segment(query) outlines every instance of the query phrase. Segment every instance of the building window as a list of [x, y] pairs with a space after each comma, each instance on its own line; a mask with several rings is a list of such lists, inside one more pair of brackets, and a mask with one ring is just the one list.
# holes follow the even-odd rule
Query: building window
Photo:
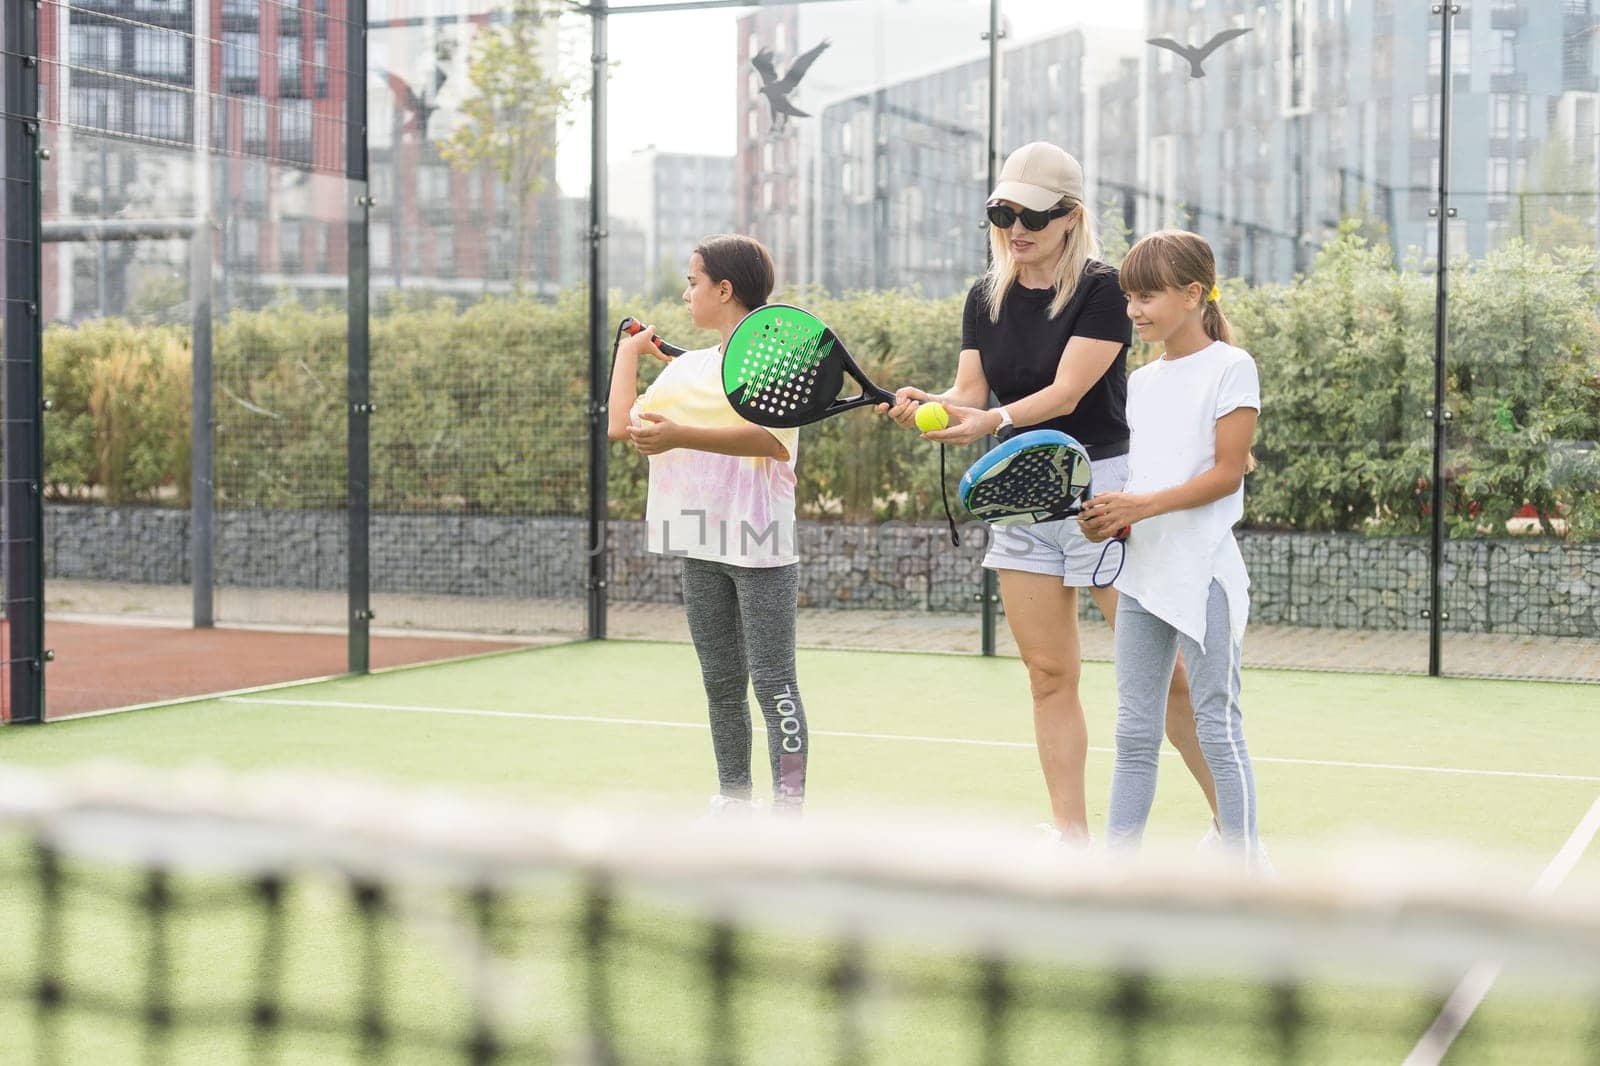
[[382, 270], [389, 270], [391, 263], [391, 251], [390, 230], [386, 227], [369, 227], [369, 251], [372, 267]]
[[280, 129], [281, 149], [285, 155], [309, 162], [312, 137], [312, 101], [301, 99], [283, 99], [280, 103]]
[[187, 58], [186, 39], [168, 31], [153, 29], [139, 29], [134, 34], [134, 65], [136, 72], [146, 75], [165, 76], [183, 75], [187, 69]]
[[1437, 138], [1440, 132], [1439, 125], [1440, 117], [1437, 96], [1425, 95], [1412, 97], [1412, 132], [1416, 138]]
[[253, 80], [259, 77], [259, 34], [252, 32], [224, 32], [223, 37], [223, 74], [226, 79]]
[[245, 204], [256, 206], [266, 205], [268, 186], [268, 171], [266, 163], [260, 160], [245, 160], [241, 167], [242, 192]]
[[313, 51], [314, 74], [317, 97], [324, 97], [328, 96], [329, 76], [329, 48], [327, 38], [319, 37], [314, 40]]
[[121, 33], [117, 28], [100, 26], [73, 26], [70, 36], [70, 56], [73, 64], [101, 69], [116, 69], [121, 63]]
[[278, 72], [280, 92], [291, 95], [298, 95], [300, 91], [302, 54], [301, 49], [301, 38], [297, 36], [282, 36], [279, 41], [278, 64]]
[[1284, 103], [1289, 111], [1296, 112], [1310, 108], [1310, 77], [1309, 65], [1310, 49], [1309, 44], [1310, 30], [1306, 0], [1289, 0], [1286, 43], [1287, 53], [1287, 97]]
[[279, 245], [279, 262], [280, 270], [286, 273], [297, 273], [303, 268], [303, 255], [302, 251], [303, 227], [299, 221], [285, 221], [280, 224], [278, 237]]
[[1496, 36], [1492, 73], [1498, 75], [1514, 74], [1517, 70], [1516, 55], [1516, 34], [1514, 30], [1498, 30]]
[[1488, 162], [1488, 193], [1490, 202], [1504, 202], [1509, 194], [1511, 172], [1510, 159], [1501, 157], [1491, 157]]
[[434, 248], [435, 274], [442, 277], [453, 277], [456, 273], [455, 233], [446, 227], [435, 230]]
[[268, 138], [269, 110], [265, 101], [260, 97], [245, 97], [240, 101], [244, 147], [248, 150], [265, 150]]
[[233, 222], [233, 240], [232, 245], [234, 261], [253, 265], [259, 260], [260, 250], [260, 228], [258, 220], [246, 218], [235, 218]]
[[1492, 137], [1499, 138], [1508, 138], [1511, 134], [1512, 98], [1509, 94], [1492, 94], [1490, 106], [1490, 132]]
[[418, 187], [420, 202], [425, 206], [447, 205], [450, 200], [450, 185], [448, 167], [440, 165], [426, 165], [420, 168], [418, 179]]
[[135, 95], [135, 132], [141, 136], [171, 140], [183, 139], [186, 135], [189, 99], [186, 94], [175, 91], [151, 90], [140, 90]]
[[70, 109], [69, 122], [73, 125], [105, 130], [116, 130], [120, 124], [117, 120], [116, 112], [117, 96], [113, 90], [73, 87], [70, 93]]

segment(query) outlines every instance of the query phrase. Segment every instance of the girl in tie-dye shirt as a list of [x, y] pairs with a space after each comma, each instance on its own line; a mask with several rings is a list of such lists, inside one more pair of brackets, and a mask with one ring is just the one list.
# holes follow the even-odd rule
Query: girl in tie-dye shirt
[[[809, 738], [795, 673], [794, 639], [798, 589], [794, 496], [798, 430], [761, 428], [741, 419], [728, 402], [721, 385], [721, 346], [687, 352], [671, 362], [641, 396], [637, 384], [639, 359], [658, 355], [652, 326], [618, 346], [609, 400], [608, 437], [630, 442], [650, 463], [646, 519], [650, 551], [680, 557], [685, 607], [706, 690], [720, 792], [712, 799], [712, 812], [747, 810], [752, 799], [752, 727], [746, 692], [753, 683], [765, 720], [776, 808], [797, 811], [803, 800]], [[766, 303], [775, 281], [770, 253], [753, 238], [726, 235], [707, 238], [690, 255], [684, 299], [696, 327], [721, 334], [723, 345], [745, 313]]]

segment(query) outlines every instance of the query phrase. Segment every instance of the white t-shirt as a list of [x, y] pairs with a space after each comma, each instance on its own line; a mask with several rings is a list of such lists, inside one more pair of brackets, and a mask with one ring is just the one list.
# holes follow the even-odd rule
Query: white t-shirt
[[[798, 562], [794, 500], [798, 429], [768, 430], [787, 450], [789, 459], [732, 456], [681, 448], [649, 457], [650, 468], [646, 512], [649, 550], [655, 553], [690, 557], [749, 567], [775, 567]], [[633, 425], [642, 425], [641, 414], [659, 414], [679, 424], [701, 428], [737, 428], [751, 425], [733, 410], [722, 387], [720, 349], [714, 347], [684, 353], [666, 366], [629, 412]]]
[[[1131, 435], [1127, 492], [1145, 494], [1184, 484], [1216, 465], [1216, 420], [1241, 407], [1260, 409], [1260, 384], [1255, 364], [1247, 352], [1219, 341], [1184, 358], [1155, 360], [1131, 373], [1128, 380], [1127, 414]], [[1206, 605], [1212, 580], [1218, 581], [1228, 598], [1233, 640], [1241, 640], [1249, 614], [1248, 575], [1232, 528], [1243, 516], [1243, 485], [1233, 493], [1207, 505], [1159, 515], [1136, 524], [1128, 541], [1124, 566], [1115, 584], [1120, 591], [1136, 597], [1141, 606], [1203, 645], [1206, 637]]]

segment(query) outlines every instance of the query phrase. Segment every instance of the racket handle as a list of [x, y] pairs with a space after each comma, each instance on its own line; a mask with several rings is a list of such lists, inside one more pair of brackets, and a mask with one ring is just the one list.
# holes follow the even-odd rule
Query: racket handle
[[[669, 359], [675, 358], [683, 354], [686, 350], [659, 337], [655, 337], [652, 342], [656, 349]], [[622, 331], [630, 335], [636, 335], [643, 331], [644, 325], [631, 316], [624, 319], [621, 324]]]

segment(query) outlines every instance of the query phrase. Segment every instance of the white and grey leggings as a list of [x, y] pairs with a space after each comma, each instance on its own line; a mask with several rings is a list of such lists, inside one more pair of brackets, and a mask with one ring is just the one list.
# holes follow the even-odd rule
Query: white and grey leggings
[[765, 720], [776, 807], [798, 809], [803, 802], [809, 745], [805, 715], [795, 675], [795, 627], [798, 593], [798, 564], [767, 568], [744, 567], [686, 557], [682, 570], [682, 587], [688, 623], [699, 660], [708, 703], [709, 722], [721, 794], [748, 800], [752, 793], [752, 724], [746, 693], [752, 682]]
[[1115, 665], [1118, 694], [1115, 765], [1107, 826], [1108, 846], [1133, 849], [1140, 843], [1154, 798], [1169, 686], [1178, 649], [1182, 648], [1200, 745], [1215, 782], [1220, 830], [1224, 841], [1253, 862], [1257, 849], [1256, 801], [1250, 757], [1243, 734], [1240, 701], [1240, 643], [1233, 637], [1227, 595], [1215, 580], [1208, 593], [1205, 647], [1142, 607], [1132, 595], [1119, 596], [1115, 632]]

